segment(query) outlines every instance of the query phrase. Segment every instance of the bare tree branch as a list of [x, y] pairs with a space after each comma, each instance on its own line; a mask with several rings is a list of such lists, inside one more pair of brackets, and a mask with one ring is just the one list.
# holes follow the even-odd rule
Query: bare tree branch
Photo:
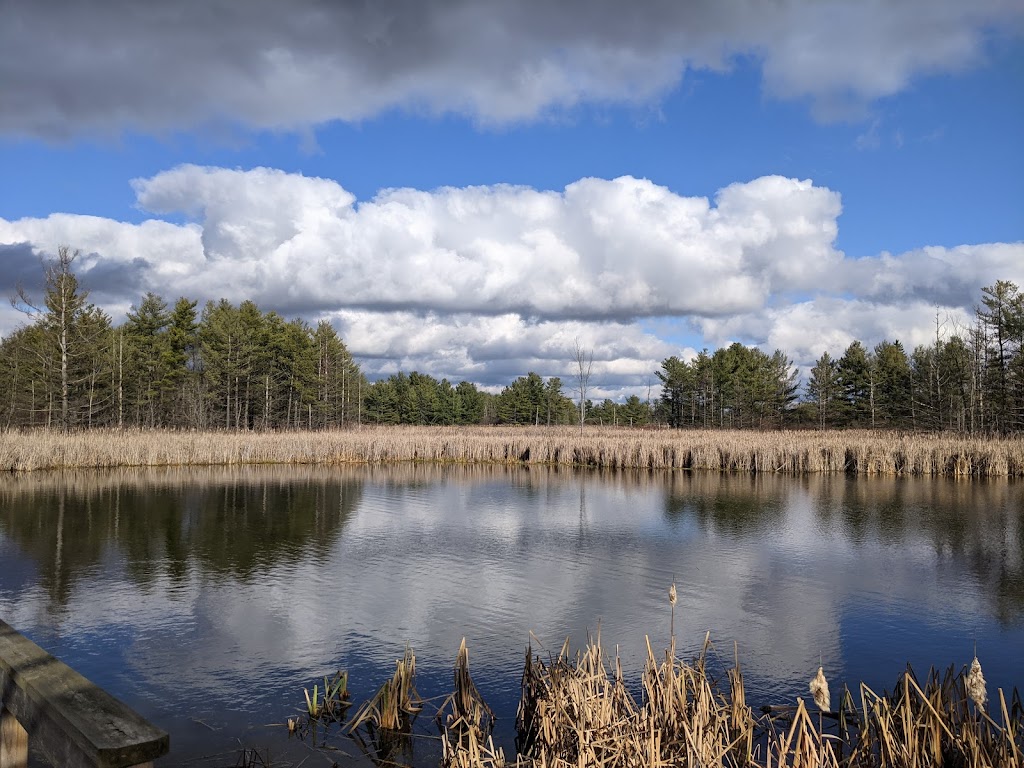
[[576, 390], [579, 395], [580, 430], [583, 435], [586, 412], [587, 393], [593, 364], [593, 349], [587, 352], [582, 346], [578, 337], [574, 341], [574, 353], [576, 365]]

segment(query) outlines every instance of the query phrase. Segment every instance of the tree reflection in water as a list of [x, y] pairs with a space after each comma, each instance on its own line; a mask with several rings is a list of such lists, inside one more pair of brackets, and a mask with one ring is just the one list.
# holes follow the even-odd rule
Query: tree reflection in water
[[973, 480], [817, 475], [794, 478], [789, 476], [680, 472], [671, 475], [665, 507], [666, 518], [676, 523], [693, 519], [703, 530], [743, 540], [778, 529], [793, 508], [806, 503], [814, 513], [812, 522], [824, 530], [838, 525], [848, 543], [860, 548], [873, 541], [894, 548], [926, 541], [938, 562], [962, 563], [979, 581], [988, 585], [993, 612], [1003, 626], [1024, 618], [1024, 510], [1019, 483], [1003, 480]]
[[39, 580], [55, 604], [65, 606], [77, 577], [100, 565], [110, 547], [124, 556], [126, 575], [141, 587], [164, 575], [175, 582], [185, 579], [192, 564], [202, 572], [229, 575], [246, 582], [259, 571], [289, 558], [323, 559], [362, 497], [363, 480], [334, 470], [287, 467], [221, 468], [49, 473], [18, 476], [0, 484], [0, 527], [38, 564]]

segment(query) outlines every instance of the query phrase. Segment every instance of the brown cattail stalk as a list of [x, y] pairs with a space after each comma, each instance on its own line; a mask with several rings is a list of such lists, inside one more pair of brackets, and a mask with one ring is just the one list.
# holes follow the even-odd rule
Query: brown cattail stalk
[[677, 600], [676, 584], [673, 582], [670, 587], [669, 592], [669, 600], [671, 609], [670, 628], [670, 634], [672, 639], [673, 651], [674, 653], [674, 643], [675, 639], [674, 626], [674, 610]]

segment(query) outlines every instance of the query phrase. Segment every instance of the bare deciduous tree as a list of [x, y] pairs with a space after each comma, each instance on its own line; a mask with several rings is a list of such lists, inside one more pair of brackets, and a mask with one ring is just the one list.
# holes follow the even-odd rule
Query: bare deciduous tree
[[576, 390], [579, 395], [580, 430], [582, 436], [586, 415], [586, 402], [593, 361], [593, 350], [587, 351], [582, 347], [579, 338], [575, 338], [574, 353], [576, 365], [575, 379], [576, 383]]

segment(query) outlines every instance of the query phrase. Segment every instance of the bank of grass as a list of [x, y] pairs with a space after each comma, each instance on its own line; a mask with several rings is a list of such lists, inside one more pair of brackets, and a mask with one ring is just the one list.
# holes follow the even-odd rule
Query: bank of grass
[[574, 427], [366, 427], [357, 430], [249, 432], [134, 430], [93, 430], [66, 434], [50, 430], [0, 431], [0, 470], [19, 472], [54, 469], [272, 464], [372, 464], [416, 461], [473, 464], [530, 464], [585, 466], [616, 469], [685, 469], [759, 473], [844, 473], [905, 476], [1024, 477], [1024, 439], [863, 431], [645, 430], [609, 427], [588, 427], [583, 435]]

